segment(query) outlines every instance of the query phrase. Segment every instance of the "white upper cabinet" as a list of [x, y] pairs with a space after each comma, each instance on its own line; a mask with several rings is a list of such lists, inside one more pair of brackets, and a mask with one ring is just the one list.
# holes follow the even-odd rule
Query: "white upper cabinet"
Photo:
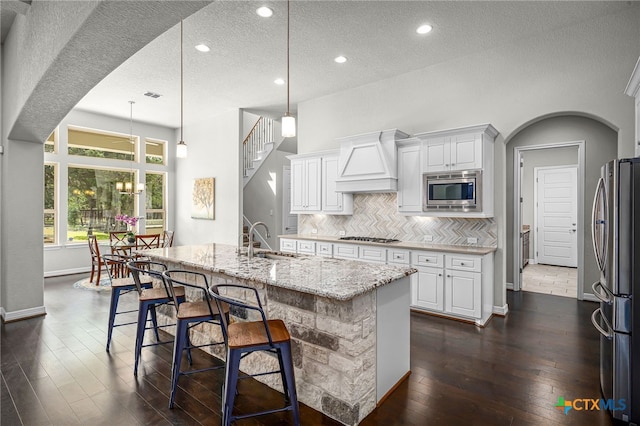
[[312, 213], [321, 211], [321, 158], [304, 158], [300, 159], [291, 160], [291, 213]]
[[321, 160], [322, 168], [322, 212], [330, 214], [353, 214], [353, 195], [348, 193], [336, 192], [336, 181], [338, 177], [339, 169], [339, 159], [337, 151], [335, 155], [323, 155]]
[[353, 214], [353, 194], [340, 193], [335, 191], [338, 171], [338, 151], [328, 151], [320, 153], [296, 155], [287, 157], [291, 160], [291, 214], [325, 213], [330, 214]]
[[635, 133], [634, 148], [635, 156], [640, 156], [640, 58], [639, 58], [627, 86], [625, 90], [626, 94], [635, 98]]
[[410, 141], [410, 139], [405, 140], [398, 147], [398, 191], [397, 195], [398, 211], [403, 212], [422, 212], [422, 196], [421, 189], [422, 185], [421, 172], [421, 145], [418, 139], [412, 138], [413, 143], [409, 142], [409, 145], [404, 145], [405, 141]]
[[424, 142], [423, 157], [423, 171], [428, 173], [433, 172], [469, 170], [486, 168], [488, 164], [492, 164], [493, 158], [493, 144], [497, 131], [490, 124], [448, 130], [416, 134], [416, 137]]

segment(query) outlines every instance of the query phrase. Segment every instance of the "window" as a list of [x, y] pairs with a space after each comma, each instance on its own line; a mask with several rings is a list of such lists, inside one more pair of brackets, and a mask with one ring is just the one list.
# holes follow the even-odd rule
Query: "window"
[[57, 242], [56, 235], [56, 173], [57, 168], [55, 164], [45, 164], [44, 169], [44, 244], [54, 244]]
[[119, 133], [115, 133], [99, 131], [72, 126], [68, 126], [68, 153], [71, 155], [76, 155], [88, 157], [116, 159], [130, 161], [136, 161], [135, 154], [138, 140], [137, 136], [124, 135]]
[[165, 164], [165, 151], [166, 141], [156, 140], [157, 139], [146, 138], [145, 141], [146, 164]]
[[146, 180], [145, 184], [146, 188], [146, 210], [145, 233], [150, 234], [161, 234], [165, 229], [164, 189], [165, 173], [146, 173]]
[[57, 135], [58, 129], [56, 128], [49, 136], [45, 142], [44, 147], [44, 152], [51, 153], [52, 153], [56, 152], [57, 144], [56, 145], [57, 139]]
[[130, 170], [118, 169], [103, 169], [75, 166], [68, 166], [68, 204], [67, 235], [68, 241], [86, 241], [87, 235], [94, 234], [99, 239], [108, 239], [108, 231], [127, 230], [124, 224], [115, 221], [115, 216], [119, 214], [135, 215], [136, 195], [122, 193], [116, 189], [116, 182], [135, 182], [135, 173], [132, 174]]

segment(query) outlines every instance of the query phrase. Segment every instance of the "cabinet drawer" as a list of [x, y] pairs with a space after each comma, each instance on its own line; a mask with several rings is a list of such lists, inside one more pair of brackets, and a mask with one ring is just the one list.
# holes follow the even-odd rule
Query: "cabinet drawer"
[[356, 259], [358, 258], [358, 246], [354, 245], [340, 244], [334, 244], [334, 251], [333, 256], [337, 258]]
[[415, 251], [411, 253], [411, 262], [412, 266], [442, 267], [444, 263], [443, 259], [444, 255], [439, 253], [431, 252], [427, 252]]
[[302, 253], [315, 254], [315, 247], [316, 243], [315, 242], [307, 241], [298, 241], [297, 244], [297, 251], [298, 253]]
[[316, 253], [317, 255], [326, 256], [332, 256], [333, 254], [333, 244], [329, 243], [324, 243], [318, 242], [316, 245]]
[[359, 258], [363, 260], [382, 263], [386, 263], [386, 257], [387, 251], [385, 248], [368, 246], [359, 246]]
[[285, 252], [291, 252], [295, 253], [296, 251], [296, 242], [295, 240], [285, 239], [281, 239], [280, 242], [280, 251]]
[[388, 263], [397, 264], [410, 265], [410, 252], [407, 250], [388, 249]]
[[446, 267], [447, 269], [463, 271], [481, 272], [482, 258], [473, 256], [450, 254], [446, 255]]

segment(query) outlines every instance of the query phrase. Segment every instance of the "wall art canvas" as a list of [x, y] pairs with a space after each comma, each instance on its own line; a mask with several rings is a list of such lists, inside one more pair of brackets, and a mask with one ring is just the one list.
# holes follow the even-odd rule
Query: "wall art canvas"
[[192, 196], [192, 204], [191, 217], [197, 219], [203, 219], [214, 220], [215, 202], [215, 178], [198, 178], [194, 180]]

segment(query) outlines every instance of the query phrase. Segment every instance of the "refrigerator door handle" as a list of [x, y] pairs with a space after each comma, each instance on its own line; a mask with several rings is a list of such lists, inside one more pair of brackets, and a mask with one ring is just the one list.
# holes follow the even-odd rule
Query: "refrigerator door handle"
[[[601, 176], [598, 181], [593, 203], [592, 214], [592, 227], [591, 227], [593, 247], [599, 270], [604, 271], [607, 254], [608, 232], [606, 221], [608, 220], [608, 208], [606, 200], [605, 184], [604, 180]], [[597, 216], [599, 204], [598, 202], [601, 194], [603, 198], [604, 218], [598, 218]], [[598, 226], [604, 226], [604, 229], [602, 239], [598, 238], [597, 231]]]
[[[608, 304], [612, 304], [613, 297], [608, 289], [599, 281], [592, 284], [592, 288], [594, 296], [604, 303]], [[603, 291], [599, 291], [598, 289], [599, 288]]]
[[[597, 308], [592, 314], [591, 317], [591, 321], [594, 327], [605, 337], [610, 340], [613, 338], [613, 332], [610, 324], [602, 314], [601, 308]], [[606, 332], [598, 323], [596, 318], [599, 314], [608, 329]]]

